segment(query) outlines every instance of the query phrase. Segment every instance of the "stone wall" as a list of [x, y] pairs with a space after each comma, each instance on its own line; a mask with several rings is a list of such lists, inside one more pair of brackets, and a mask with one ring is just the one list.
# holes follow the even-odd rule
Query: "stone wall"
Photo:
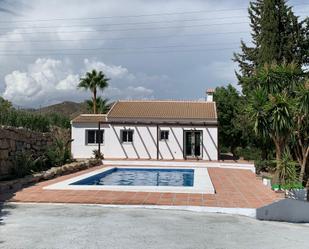
[[22, 178], [14, 179], [16, 180], [5, 181], [1, 181], [0, 184], [0, 194], [3, 193], [8, 193], [13, 191], [14, 192], [27, 186], [32, 185], [38, 182], [52, 179], [59, 176], [69, 174], [90, 168], [96, 166], [102, 165], [102, 161], [97, 159], [92, 159], [88, 160], [75, 162], [58, 167], [54, 167], [46, 171], [41, 172], [31, 175], [26, 176]]
[[27, 129], [4, 126], [0, 126], [0, 180], [6, 177], [11, 173], [13, 166], [14, 160], [16, 153], [21, 152], [31, 151], [31, 152], [39, 155], [45, 150], [46, 146], [53, 144], [54, 135], [51, 133], [43, 133], [31, 131]]

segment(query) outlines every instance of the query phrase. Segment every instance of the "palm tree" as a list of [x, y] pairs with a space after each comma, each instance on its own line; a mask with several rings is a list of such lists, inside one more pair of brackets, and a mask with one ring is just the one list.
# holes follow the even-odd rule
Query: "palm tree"
[[78, 88], [82, 88], [86, 90], [88, 90], [88, 89], [92, 92], [93, 96], [92, 98], [93, 106], [93, 113], [96, 114], [97, 112], [97, 91], [98, 89], [102, 91], [108, 86], [108, 81], [111, 79], [106, 78], [106, 77], [102, 71], [97, 72], [96, 70], [92, 70], [91, 72], [87, 72], [85, 77], [80, 79], [80, 84], [79, 82]]
[[[111, 104], [109, 102], [108, 104], [108, 99], [104, 99], [100, 97], [97, 97], [96, 101], [95, 102], [97, 110], [98, 113], [102, 113], [103, 114], [107, 113], [110, 108]], [[89, 110], [93, 110], [94, 101], [92, 100], [88, 100], [86, 101], [87, 107]]]

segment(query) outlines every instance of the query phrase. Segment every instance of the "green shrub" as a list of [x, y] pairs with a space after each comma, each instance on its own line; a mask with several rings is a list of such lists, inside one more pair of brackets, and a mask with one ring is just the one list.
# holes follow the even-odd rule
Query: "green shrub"
[[60, 139], [56, 139], [52, 146], [41, 155], [37, 155], [30, 151], [19, 152], [15, 155], [12, 173], [17, 178], [23, 177], [27, 175], [46, 170], [52, 167], [61, 166], [72, 161], [71, 154], [69, 148], [69, 144], [71, 141], [66, 142]]
[[18, 178], [22, 177], [30, 173], [31, 171], [33, 160], [32, 156], [30, 154], [26, 153], [17, 153], [15, 157], [13, 163], [13, 167], [12, 174]]
[[289, 183], [288, 183], [281, 185], [281, 189], [285, 190], [300, 189], [304, 189], [303, 185], [301, 184], [303, 183], [297, 182], [291, 182]]
[[47, 160], [44, 155], [38, 156], [36, 156], [30, 152], [18, 152], [15, 157], [14, 159], [13, 168], [13, 172], [12, 172], [15, 177], [20, 178], [33, 173], [41, 171], [46, 169], [47, 165], [46, 164]]
[[244, 160], [257, 160], [261, 158], [261, 153], [260, 149], [256, 148], [247, 147], [245, 148], [238, 148], [237, 151], [237, 155], [244, 158]]
[[276, 162], [273, 160], [255, 160], [255, 165], [256, 171], [257, 173], [264, 172], [274, 172], [276, 168]]
[[220, 153], [228, 153], [229, 151], [230, 150], [226, 147], [222, 146], [220, 148]]
[[22, 127], [41, 132], [48, 132], [51, 126], [57, 126], [63, 128], [70, 128], [70, 121], [68, 117], [58, 114], [54, 113], [46, 115], [37, 114], [28, 112], [27, 111], [17, 110], [13, 108], [7, 109], [9, 108], [0, 107], [0, 124], [5, 125], [16, 127]]
[[98, 151], [99, 150], [93, 150], [93, 154], [95, 159], [102, 159], [100, 160], [104, 159], [104, 157], [103, 153]]
[[51, 126], [57, 126], [62, 128], [66, 128], [67, 129], [71, 127], [70, 120], [67, 116], [61, 115], [57, 113], [53, 113], [46, 115], [42, 115], [46, 118], [47, 118], [50, 125]]
[[72, 161], [71, 152], [70, 154], [69, 143], [72, 141], [64, 141], [61, 139], [56, 139], [54, 143], [51, 146], [46, 152], [46, 157], [50, 166], [51, 167], [55, 166], [59, 166], [63, 165]]

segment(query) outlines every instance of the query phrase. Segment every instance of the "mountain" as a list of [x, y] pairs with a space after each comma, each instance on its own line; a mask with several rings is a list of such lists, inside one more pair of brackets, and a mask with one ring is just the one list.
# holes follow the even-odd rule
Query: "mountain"
[[44, 107], [38, 109], [32, 110], [31, 111], [35, 113], [46, 114], [52, 113], [56, 113], [70, 117], [70, 119], [71, 119], [77, 116], [82, 113], [89, 113], [88, 109], [87, 111], [87, 106], [85, 102], [79, 103], [68, 101], [66, 101], [61, 103]]

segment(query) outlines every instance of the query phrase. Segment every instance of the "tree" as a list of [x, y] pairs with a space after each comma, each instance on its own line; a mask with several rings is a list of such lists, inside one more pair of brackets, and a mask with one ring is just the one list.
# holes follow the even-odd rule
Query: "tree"
[[303, 183], [306, 170], [308, 174], [309, 168], [307, 169], [308, 165], [309, 153], [309, 81], [304, 79], [304, 84], [299, 86], [296, 92], [296, 97], [293, 104], [293, 118], [294, 124], [292, 136], [292, 141], [291, 146], [294, 152], [300, 167], [299, 181]]
[[301, 80], [301, 70], [293, 64], [286, 64], [280, 65], [276, 64], [266, 65], [258, 70], [253, 77], [249, 77], [245, 80], [253, 81], [259, 87], [249, 95], [249, 101], [247, 109], [251, 122], [252, 121], [255, 133], [260, 136], [265, 138], [269, 136], [272, 140], [275, 146], [276, 153], [277, 169], [279, 169], [282, 158], [282, 154], [290, 138], [291, 132], [293, 129], [293, 115], [291, 105], [291, 100], [294, 92], [292, 88], [298, 85], [298, 80]]
[[253, 94], [251, 94], [247, 110], [249, 114], [251, 122], [253, 122], [254, 131], [258, 135], [265, 138], [270, 137], [275, 145], [276, 155], [277, 169], [280, 169], [280, 164], [282, 157], [283, 152], [286, 147], [290, 135], [292, 124], [292, 119], [290, 107], [287, 96], [286, 94], [267, 95], [262, 88], [255, 90]]
[[[96, 102], [97, 112], [100, 113], [104, 114], [107, 113], [110, 108], [110, 104], [108, 103], [108, 99], [102, 99], [101, 97], [97, 97]], [[86, 101], [87, 107], [89, 110], [93, 110], [94, 101], [92, 100], [88, 100]]]
[[300, 67], [309, 63], [309, 58], [308, 54], [309, 46], [309, 24], [309, 19], [299, 22], [298, 18], [295, 16], [291, 8], [287, 5], [285, 0], [256, 0], [258, 1], [251, 2], [248, 10], [249, 14], [253, 47], [247, 46], [245, 42], [241, 41], [241, 53], [234, 53], [233, 61], [237, 62], [240, 68], [240, 73], [236, 73], [239, 83], [243, 88], [243, 92], [246, 94], [257, 87], [251, 82], [244, 81], [244, 78], [251, 76], [257, 68], [262, 66], [266, 63], [270, 64], [275, 61], [280, 64], [284, 62], [289, 63], [294, 62]]
[[285, 0], [264, 0], [261, 9], [260, 29], [260, 33], [257, 38], [259, 41], [260, 47], [258, 53], [258, 64], [271, 63], [275, 61], [279, 63], [285, 61], [288, 63], [294, 62], [298, 65], [302, 65], [302, 58], [300, 54], [298, 54], [298, 49], [300, 46], [299, 42], [301, 26], [293, 12], [291, 7], [288, 7]]
[[229, 148], [234, 157], [236, 153], [235, 151], [237, 147], [241, 145], [242, 141], [242, 133], [240, 128], [237, 124], [237, 118], [240, 113], [240, 108], [243, 103], [242, 97], [233, 86], [229, 84], [227, 87], [217, 87], [214, 95], [214, 99], [216, 103], [218, 112], [219, 130], [219, 143], [224, 147]]
[[96, 114], [97, 112], [97, 91], [98, 89], [102, 91], [108, 86], [108, 81], [111, 79], [106, 78], [102, 71], [97, 72], [96, 70], [92, 70], [91, 72], [87, 72], [85, 77], [80, 79], [80, 84], [79, 82], [78, 88], [82, 88], [88, 90], [88, 89], [92, 92], [93, 96], [92, 98], [93, 106], [93, 113]]
[[12, 108], [12, 103], [5, 99], [1, 97], [0, 98], [0, 110], [8, 110]]

